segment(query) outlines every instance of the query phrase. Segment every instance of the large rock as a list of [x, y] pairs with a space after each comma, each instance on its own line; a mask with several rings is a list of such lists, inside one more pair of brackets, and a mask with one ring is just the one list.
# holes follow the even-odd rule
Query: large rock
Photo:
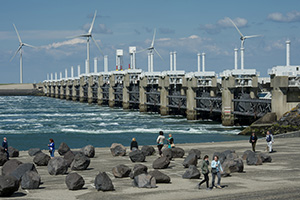
[[226, 159], [237, 159], [238, 158], [238, 154], [234, 153], [230, 153], [226, 155]]
[[25, 163], [20, 165], [17, 168], [11, 172], [10, 175], [14, 176], [16, 178], [20, 181], [23, 175], [28, 171], [33, 171], [37, 173], [38, 173], [34, 164], [32, 163]]
[[223, 162], [222, 166], [224, 173], [231, 174], [229, 173], [238, 172], [243, 172], [244, 167], [243, 160], [241, 158], [238, 158], [234, 159], [227, 159]]
[[34, 163], [38, 166], [47, 166], [50, 159], [51, 159], [49, 155], [47, 155], [44, 153], [39, 153], [37, 154], [36, 154], [33, 160]]
[[66, 161], [68, 166], [70, 167], [72, 162], [73, 162], [75, 156], [73, 152], [72, 151], [68, 151], [68, 152], [64, 154], [64, 160]]
[[169, 148], [164, 148], [162, 152], [162, 154], [163, 156], [168, 158], [170, 161], [173, 157], [173, 154], [171, 149]]
[[182, 148], [176, 147], [175, 148], [171, 148], [172, 153], [172, 157], [175, 158], [182, 158], [184, 156], [185, 152]]
[[132, 162], [144, 162], [145, 160], [145, 156], [141, 150], [136, 150], [134, 151], [133, 151], [129, 153], [129, 157]]
[[182, 176], [182, 178], [187, 179], [199, 179], [201, 175], [199, 170], [198, 170], [196, 166], [192, 165], [190, 165], [188, 169], [186, 171]]
[[19, 187], [19, 180], [12, 176], [7, 175], [9, 176], [0, 176], [0, 196], [3, 197], [8, 197], [12, 195], [15, 191], [18, 191]]
[[84, 155], [90, 158], [93, 158], [95, 155], [95, 150], [94, 146], [90, 145], [86, 145], [88, 146], [83, 147], [81, 150]]
[[122, 144], [114, 143], [113, 143], [110, 148], [110, 150], [113, 156], [125, 156], [126, 154], [126, 149]]
[[[231, 155], [229, 154], [235, 153], [235, 150], [226, 150], [222, 152], [225, 156], [225, 159], [229, 158], [230, 157], [227, 157]], [[232, 158], [230, 158], [230, 159], [234, 159]]]
[[11, 159], [9, 160], [3, 165], [2, 169], [2, 173], [3, 177], [4, 175], [8, 175], [13, 171], [20, 165], [23, 164], [21, 161], [15, 159]]
[[168, 158], [164, 156], [160, 157], [155, 160], [154, 161], [152, 165], [153, 168], [156, 169], [164, 169], [168, 167], [170, 163], [170, 162], [169, 158]]
[[31, 156], [35, 156], [37, 154], [43, 152], [38, 148], [32, 148], [28, 150], [28, 154]]
[[95, 186], [98, 191], [100, 190], [105, 191], [113, 191], [114, 189], [114, 187], [111, 180], [105, 172], [99, 172], [99, 173], [96, 177], [94, 182]]
[[133, 187], [134, 186], [141, 188], [155, 188], [156, 186], [156, 181], [155, 177], [152, 176], [148, 174], [141, 174], [139, 175], [134, 177], [133, 183]]
[[9, 156], [12, 157], [19, 157], [19, 150], [11, 146], [8, 147]]
[[28, 171], [22, 176], [21, 185], [22, 189], [38, 189], [40, 185], [41, 181], [41, 178], [37, 172], [33, 171]]
[[7, 154], [2, 152], [0, 152], [0, 166], [2, 166], [8, 161], [7, 156]]
[[112, 168], [112, 172], [115, 177], [118, 178], [129, 177], [131, 170], [128, 166], [121, 164], [119, 165], [118, 165]]
[[263, 163], [266, 162], [272, 162], [272, 159], [270, 155], [264, 153], [260, 153], [259, 155]]
[[77, 190], [82, 189], [85, 183], [84, 179], [83, 178], [83, 177], [76, 173], [71, 173], [66, 176], [65, 182], [69, 190]]
[[156, 181], [156, 183], [170, 183], [171, 179], [169, 176], [157, 170], [153, 170], [155, 171], [150, 171], [149, 174], [150, 175], [154, 177], [155, 177]]
[[193, 154], [197, 155], [197, 158], [200, 159], [201, 157], [201, 151], [197, 149], [192, 149], [189, 151], [189, 155], [192, 154]]
[[147, 174], [148, 167], [142, 164], [136, 164], [130, 174], [130, 178], [132, 178], [132, 179], [136, 176], [140, 175], [141, 174], [145, 174], [143, 173]]
[[66, 143], [62, 142], [59, 147], [58, 150], [59, 155], [63, 156], [63, 155], [69, 151], [70, 151], [70, 149], [68, 145]]
[[145, 156], [150, 156], [154, 154], [155, 152], [155, 151], [154, 147], [150, 146], [146, 146], [148, 145], [144, 146], [141, 148], [141, 150]]
[[64, 174], [67, 172], [68, 168], [67, 162], [62, 158], [60, 157], [54, 157], [56, 158], [52, 158], [49, 162], [47, 166], [49, 174], [51, 175], [55, 175]]
[[90, 159], [84, 155], [82, 154], [76, 154], [73, 161], [71, 165], [71, 170], [83, 170], [87, 169], [90, 163]]
[[249, 153], [246, 160], [248, 165], [262, 165], [262, 161], [260, 155], [258, 155], [253, 152], [252, 152], [250, 153]]
[[217, 152], [216, 151], [213, 155], [212, 159], [214, 159], [214, 158], [216, 154], [219, 158], [220, 163], [221, 161], [221, 164], [225, 161], [226, 157], [226, 155], [222, 152], [223, 153]]
[[192, 165], [197, 166], [198, 158], [197, 160], [197, 155], [193, 154], [189, 154], [185, 159], [183, 162], [183, 166], [186, 168], [187, 168]]
[[246, 150], [243, 154], [242, 159], [245, 160], [246, 160], [248, 156], [250, 153], [254, 153], [254, 152], [250, 150]]

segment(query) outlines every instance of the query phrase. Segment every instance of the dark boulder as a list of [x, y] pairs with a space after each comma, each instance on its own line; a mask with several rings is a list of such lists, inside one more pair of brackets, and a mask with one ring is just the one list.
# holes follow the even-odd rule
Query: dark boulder
[[67, 172], [68, 168], [67, 162], [62, 158], [60, 157], [56, 157], [54, 158], [53, 158], [49, 161], [47, 166], [49, 174], [51, 175], [55, 175], [64, 174]]
[[67, 163], [68, 167], [70, 167], [70, 166], [73, 161], [75, 156], [73, 152], [71, 151], [69, 151], [64, 154], [64, 159]]
[[226, 155], [222, 152], [223, 153], [217, 152], [216, 151], [213, 155], [212, 159], [214, 159], [214, 158], [216, 154], [219, 158], [220, 163], [221, 161], [221, 164], [225, 161], [226, 157]]
[[168, 167], [170, 163], [170, 162], [169, 158], [168, 158], [164, 156], [160, 157], [155, 160], [154, 161], [152, 165], [153, 168], [156, 169], [164, 169]]
[[149, 174], [150, 175], [154, 177], [155, 177], [156, 181], [156, 183], [170, 183], [171, 179], [169, 176], [157, 170], [153, 170], [155, 171], [150, 171]]
[[200, 159], [201, 157], [201, 151], [197, 149], [192, 149], [189, 151], [189, 155], [192, 154], [193, 154], [197, 155], [197, 158]]
[[4, 175], [8, 175], [13, 171], [20, 165], [23, 164], [21, 161], [15, 159], [11, 159], [9, 160], [3, 165], [2, 169], [2, 173], [3, 177]]
[[112, 168], [112, 172], [115, 177], [118, 178], [129, 177], [131, 170], [128, 166], [121, 164], [119, 165], [118, 165]]
[[114, 143], [113, 143], [110, 148], [110, 150], [113, 156], [125, 156], [126, 154], [126, 149], [122, 144]]
[[253, 152], [252, 152], [250, 153], [249, 153], [246, 160], [248, 165], [262, 165], [262, 161], [260, 155], [258, 155]]
[[154, 147], [150, 146], [143, 146], [141, 149], [141, 150], [145, 156], [150, 156], [154, 154], [155, 152], [155, 151]]
[[[235, 153], [235, 150], [226, 150], [222, 152], [225, 156], [225, 158], [226, 160], [231, 153]], [[231, 157], [231, 159], [232, 159], [232, 158]]]
[[156, 181], [155, 177], [152, 176], [148, 174], [141, 174], [139, 175], [134, 177], [133, 184], [133, 186], [141, 188], [156, 188]]
[[77, 190], [82, 189], [85, 183], [84, 179], [83, 178], [83, 177], [76, 173], [71, 173], [67, 175], [65, 179], [65, 182], [69, 190]]
[[192, 165], [197, 166], [198, 158], [197, 160], [197, 155], [193, 154], [189, 154], [185, 159], [183, 162], [183, 166], [186, 168], [187, 168]]
[[227, 159], [223, 162], [222, 166], [224, 173], [231, 174], [229, 173], [238, 172], [243, 172], [244, 167], [243, 160], [241, 158], [238, 158], [234, 159]]
[[113, 191], [114, 189], [114, 187], [111, 180], [108, 175], [104, 172], [99, 172], [99, 173], [96, 177], [94, 182], [95, 186], [98, 191], [100, 190], [105, 191]]
[[28, 154], [31, 156], [35, 156], [37, 154], [43, 152], [38, 148], [32, 148], [28, 150]]
[[16, 178], [20, 181], [23, 175], [28, 171], [33, 171], [37, 173], [38, 173], [34, 164], [32, 163], [25, 163], [20, 165], [17, 168], [11, 172], [10, 175], [14, 176]]
[[12, 176], [7, 175], [9, 176], [0, 176], [0, 196], [3, 197], [8, 197], [12, 195], [15, 191], [18, 191], [19, 187], [19, 180]]
[[199, 179], [201, 175], [199, 170], [198, 170], [196, 166], [192, 165], [190, 165], [188, 169], [186, 171], [182, 176], [182, 178], [187, 179]]
[[129, 157], [132, 162], [144, 162], [145, 160], [145, 156], [141, 150], [136, 150], [134, 151], [133, 151], [129, 153]]
[[83, 147], [81, 150], [82, 153], [86, 156], [90, 158], [93, 158], [95, 155], [95, 150], [94, 146], [90, 145], [86, 145], [88, 146]]
[[34, 163], [38, 166], [47, 166], [50, 159], [51, 159], [49, 155], [45, 155], [47, 154], [41, 152], [41, 153], [36, 154], [33, 160]]
[[226, 155], [226, 159], [237, 159], [238, 158], [238, 154], [234, 153], [230, 153]]
[[0, 152], [0, 166], [2, 166], [8, 161], [7, 156], [7, 154], [2, 152]]
[[12, 157], [19, 157], [19, 150], [13, 147], [9, 146], [8, 148], [9, 156]]
[[69, 151], [70, 151], [70, 149], [68, 145], [66, 143], [62, 142], [59, 147], [58, 150], [59, 155], [63, 156], [63, 155]]
[[242, 159], [245, 160], [246, 160], [248, 156], [250, 153], [254, 153], [254, 152], [250, 150], [246, 150], [243, 154]]
[[182, 158], [184, 156], [185, 152], [182, 148], [176, 147], [172, 148], [171, 149], [172, 153], [172, 157], [175, 158]]
[[72, 163], [71, 164], [71, 170], [83, 170], [87, 169], [90, 163], [90, 159], [86, 156], [82, 154], [76, 154]]
[[270, 155], [264, 153], [260, 153], [259, 155], [263, 163], [266, 162], [272, 162], [272, 159]]
[[148, 170], [147, 166], [146, 166], [142, 164], [136, 164], [130, 174], [130, 178], [132, 178], [133, 180], [134, 177], [139, 175], [142, 174], [146, 173], [147, 175], [147, 170]]
[[163, 156], [168, 158], [170, 161], [173, 157], [173, 154], [171, 149], [169, 148], [164, 148], [162, 152], [162, 154]]
[[28, 171], [22, 176], [21, 185], [22, 189], [38, 189], [40, 185], [41, 181], [41, 178], [37, 172], [33, 171]]

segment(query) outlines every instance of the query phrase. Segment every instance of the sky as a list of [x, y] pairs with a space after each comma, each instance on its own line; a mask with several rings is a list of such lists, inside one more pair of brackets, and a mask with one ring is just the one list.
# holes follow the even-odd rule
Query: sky
[[[127, 68], [130, 61], [128, 46], [136, 46], [138, 51], [149, 47], [153, 36], [153, 32], [156, 27], [157, 32], [154, 46], [163, 58], [162, 61], [155, 53], [154, 58], [154, 71], [162, 71], [169, 70], [170, 51], [177, 51], [177, 70], [184, 70], [188, 72], [197, 71], [197, 53], [206, 52], [206, 71], [213, 71], [219, 73], [225, 70], [234, 68], [234, 48], [240, 48], [240, 35], [226, 17], [232, 18], [244, 35], [261, 35], [261, 37], [246, 39], [245, 44], [245, 69], [256, 69], [264, 77], [268, 76], [267, 70], [277, 65], [285, 65], [285, 42], [288, 38], [291, 42], [291, 64], [300, 64], [300, 1], [296, 0], [281, 1], [277, 0], [254, 0], [250, 1], [238, 0], [209, 0], [126, 0], [91, 0], [87, 1], [69, 0], [53, 0], [49, 1], [41, 0], [12, 0], [0, 2], [0, 83], [19, 83], [19, 68], [20, 58], [19, 54], [10, 62], [19, 45], [18, 37], [12, 24], [16, 25], [23, 43], [27, 43], [39, 48], [23, 47], [23, 83], [30, 83], [43, 82], [47, 77], [47, 73], [63, 72], [63, 77], [66, 67], [70, 77], [70, 69], [73, 65], [77, 77], [77, 65], [81, 65], [81, 73], [84, 73], [84, 67], [86, 56], [86, 40], [82, 38], [69, 38], [87, 32], [92, 21], [93, 15], [97, 9], [97, 15], [92, 33], [103, 52], [109, 59], [109, 71], [115, 70], [116, 49], [124, 49], [123, 68]], [[98, 64], [98, 71], [103, 71], [103, 57], [93, 42], [90, 42], [91, 71], [93, 71], [93, 59], [97, 56]], [[136, 54], [136, 67], [147, 71], [147, 51]]]

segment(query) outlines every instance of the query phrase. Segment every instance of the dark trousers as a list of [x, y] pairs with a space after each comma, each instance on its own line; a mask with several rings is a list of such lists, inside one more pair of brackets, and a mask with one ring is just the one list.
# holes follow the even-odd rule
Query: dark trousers
[[162, 155], [162, 152], [163, 144], [158, 144], [160, 145], [157, 145], [159, 153], [159, 155]]
[[215, 176], [219, 177], [218, 178], [217, 186], [218, 184], [220, 187], [221, 176], [220, 172], [216, 172], [218, 173], [212, 173], [212, 187], [216, 186], [215, 185]]
[[202, 180], [199, 184], [199, 186], [205, 182], [206, 182], [206, 187], [209, 188], [209, 177], [207, 172], [205, 175], [204, 173], [204, 180]]
[[252, 144], [252, 148], [253, 152], [255, 152], [256, 142], [253, 142]]
[[7, 158], [8, 161], [9, 159], [9, 154], [8, 150], [6, 151], [5, 151]]

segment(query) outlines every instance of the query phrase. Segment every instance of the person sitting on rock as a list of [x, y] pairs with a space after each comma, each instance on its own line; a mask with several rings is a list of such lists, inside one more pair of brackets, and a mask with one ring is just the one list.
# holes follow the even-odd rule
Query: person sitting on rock
[[132, 138], [132, 143], [131, 141], [130, 149], [131, 151], [135, 151], [138, 150], [138, 144], [136, 140], [136, 138]]

